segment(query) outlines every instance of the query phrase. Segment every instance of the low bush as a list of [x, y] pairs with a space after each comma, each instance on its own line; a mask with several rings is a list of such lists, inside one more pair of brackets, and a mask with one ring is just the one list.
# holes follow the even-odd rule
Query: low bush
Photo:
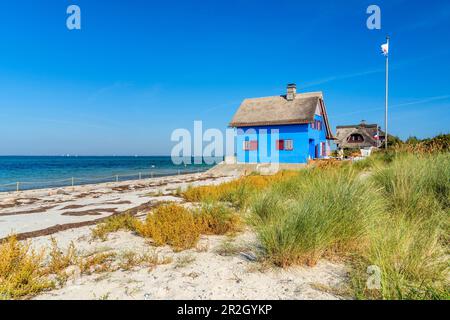
[[51, 247], [49, 255], [50, 259], [45, 269], [45, 274], [55, 274], [60, 275], [69, 266], [77, 264], [79, 257], [76, 250], [73, 242], [72, 241], [65, 253], [62, 249], [60, 249], [55, 238], [51, 238]]
[[193, 214], [187, 209], [181, 206], [174, 204], [168, 204], [157, 207], [152, 213], [148, 214], [145, 222], [138, 221], [135, 226], [137, 233], [142, 236], [151, 238], [156, 245], [170, 245], [177, 251], [194, 247], [200, 236], [200, 227], [196, 222]]
[[195, 247], [196, 244], [201, 234], [213, 234], [220, 235], [232, 232], [238, 231], [241, 225], [241, 220], [238, 214], [224, 204], [207, 202], [203, 204], [199, 209], [188, 209], [182, 206], [175, 204], [165, 204], [158, 207], [152, 212], [148, 214], [146, 220], [143, 222], [136, 220], [134, 224], [135, 231], [140, 235], [147, 238], [151, 238], [156, 245], [169, 245], [178, 251]]
[[97, 252], [99, 253], [94, 253], [85, 257], [79, 261], [78, 265], [82, 274], [86, 274], [89, 275], [94, 273], [98, 273], [110, 271], [114, 271], [113, 270], [112, 266], [117, 253], [111, 252]]
[[126, 251], [120, 254], [118, 267], [121, 269], [126, 271], [138, 266], [140, 267], [143, 266], [151, 269], [158, 265], [167, 264], [173, 261], [172, 259], [167, 257], [165, 258], [160, 258], [156, 252], [145, 252], [141, 254], [137, 253], [133, 251]]
[[222, 203], [207, 202], [203, 204], [199, 210], [195, 214], [195, 220], [199, 227], [202, 234], [210, 234], [221, 235], [234, 232], [239, 231], [242, 223], [240, 216], [233, 210], [224, 204]]
[[42, 291], [52, 289], [55, 285], [46, 278], [42, 270], [42, 266], [44, 262], [44, 252], [37, 252], [30, 248], [30, 243], [26, 242], [20, 242], [13, 236], [0, 244], [0, 299], [14, 299], [34, 295]]
[[107, 240], [108, 233], [116, 232], [120, 230], [134, 230], [137, 219], [129, 214], [122, 214], [120, 215], [114, 215], [108, 218], [103, 222], [96, 225], [96, 227], [92, 229], [92, 239], [100, 239], [103, 241]]

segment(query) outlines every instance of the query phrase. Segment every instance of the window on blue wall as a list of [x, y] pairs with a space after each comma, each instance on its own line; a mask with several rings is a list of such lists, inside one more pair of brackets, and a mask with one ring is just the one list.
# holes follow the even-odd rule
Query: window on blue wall
[[246, 151], [253, 151], [257, 150], [258, 146], [258, 144], [256, 140], [251, 140], [253, 141], [243, 141], [243, 150]]
[[284, 140], [276, 140], [276, 150], [284, 150]]
[[292, 151], [294, 148], [293, 144], [293, 140], [285, 140], [284, 143], [284, 149], [288, 151]]
[[282, 150], [289, 151], [293, 150], [293, 140], [289, 139], [290, 140], [276, 140], [276, 150]]
[[319, 130], [319, 131], [322, 130], [322, 122], [318, 120], [316, 120], [312, 123], [311, 124], [311, 128]]
[[311, 128], [313, 129], [322, 130], [322, 122], [318, 120], [316, 120], [310, 124]]

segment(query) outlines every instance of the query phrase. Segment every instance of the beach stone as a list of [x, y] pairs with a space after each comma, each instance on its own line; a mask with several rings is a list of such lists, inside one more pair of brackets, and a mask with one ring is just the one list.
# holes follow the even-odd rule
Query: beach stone
[[58, 189], [56, 192], [56, 194], [61, 195], [67, 195], [68, 194], [65, 190], [61, 189]]

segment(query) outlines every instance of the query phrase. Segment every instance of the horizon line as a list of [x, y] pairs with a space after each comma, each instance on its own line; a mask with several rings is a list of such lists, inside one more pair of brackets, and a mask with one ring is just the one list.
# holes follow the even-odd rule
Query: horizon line
[[88, 154], [78, 155], [72, 155], [50, 154], [3, 154], [5, 155], [0, 154], [0, 157], [34, 157], [32, 156], [39, 157], [91, 157], [171, 157], [171, 155], [110, 155], [106, 154], [102, 155], [92, 155]]
[[[63, 155], [57, 154], [59, 155], [45, 154], [38, 155], [16, 154], [9, 154], [1, 155], [0, 153], [0, 157], [66, 157], [64, 158], [77, 157], [173, 157], [170, 155]], [[216, 156], [212, 157], [209, 158], [220, 158], [220, 156], [214, 157]], [[195, 156], [191, 156], [191, 158], [195, 158]], [[179, 156], [179, 158], [184, 158], [181, 156]], [[204, 157], [202, 156], [198, 156], [202, 158]]]

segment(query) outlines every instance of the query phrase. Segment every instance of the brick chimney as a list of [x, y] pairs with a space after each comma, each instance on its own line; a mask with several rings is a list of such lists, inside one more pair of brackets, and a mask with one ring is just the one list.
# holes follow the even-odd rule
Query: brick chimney
[[296, 93], [296, 84], [288, 84], [287, 86], [287, 90], [286, 99], [289, 101], [291, 101], [295, 99]]

